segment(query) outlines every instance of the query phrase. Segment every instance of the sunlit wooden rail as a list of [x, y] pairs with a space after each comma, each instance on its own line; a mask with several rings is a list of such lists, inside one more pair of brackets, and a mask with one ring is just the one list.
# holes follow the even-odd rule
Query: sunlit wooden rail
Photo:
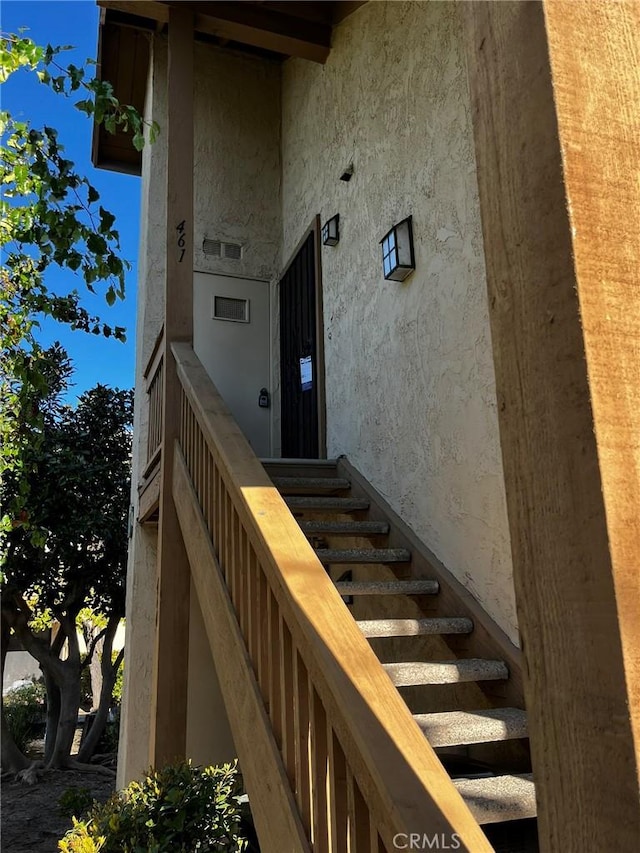
[[493, 850], [365, 640], [318, 559], [188, 344], [172, 345], [182, 390], [181, 430], [174, 463], [173, 494], [203, 615], [260, 841], [264, 853], [310, 851], [340, 853], [392, 853], [414, 832], [475, 853]]

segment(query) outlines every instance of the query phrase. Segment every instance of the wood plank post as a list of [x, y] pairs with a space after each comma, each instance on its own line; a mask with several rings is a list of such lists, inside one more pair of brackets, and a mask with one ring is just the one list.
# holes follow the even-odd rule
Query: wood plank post
[[[638, 578], [632, 571], [639, 547], [638, 430], [638, 202], [637, 7], [635, 37], [627, 24], [616, 26], [630, 13], [620, 3], [548, 3], [549, 43], [542, 3], [461, 3], [465, 27], [504, 470], [518, 610], [526, 672], [525, 684], [539, 812], [541, 851], [636, 851], [640, 832], [637, 756], [631, 715], [637, 718]], [[555, 108], [549, 45], [559, 84]], [[563, 178], [558, 122], [565, 152], [566, 187]], [[626, 83], [610, 84], [625, 73]], [[635, 108], [626, 99], [635, 94]]]
[[172, 494], [174, 443], [179, 434], [181, 409], [180, 386], [170, 345], [173, 340], [192, 340], [193, 307], [193, 12], [172, 6], [169, 11], [168, 107], [166, 129], [168, 150], [165, 305], [163, 442], [158, 544], [158, 586], [157, 643], [151, 753], [155, 766], [186, 757], [189, 616], [190, 606], [190, 570]]
[[640, 553], [640, 184], [637, 177], [640, 160], [640, 4], [633, 2], [604, 3], [593, 0], [581, 3], [545, 2], [545, 11], [577, 277], [582, 322], [618, 612], [618, 616], [637, 760], [640, 767], [640, 573], [637, 566]]

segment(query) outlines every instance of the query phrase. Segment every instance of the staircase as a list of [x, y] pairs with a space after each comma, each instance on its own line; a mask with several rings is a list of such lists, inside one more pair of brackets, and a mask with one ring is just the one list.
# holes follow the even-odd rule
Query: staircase
[[527, 719], [523, 701], [519, 653], [462, 586], [441, 565], [346, 459], [332, 460], [263, 460], [264, 467], [279, 491], [390, 678], [496, 851], [537, 851], [535, 790], [529, 760]]

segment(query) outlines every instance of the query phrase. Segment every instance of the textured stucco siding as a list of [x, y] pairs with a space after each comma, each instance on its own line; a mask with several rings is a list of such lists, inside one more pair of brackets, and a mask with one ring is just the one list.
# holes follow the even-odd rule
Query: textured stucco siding
[[[278, 273], [281, 232], [280, 170], [280, 86], [281, 70], [278, 64], [196, 44], [195, 115], [194, 187], [195, 191], [195, 270], [243, 277], [270, 280]], [[239, 243], [243, 245], [242, 260], [215, 259], [202, 253], [204, 237]]]
[[[335, 30], [331, 54], [324, 67], [299, 60], [286, 61], [283, 72], [282, 115], [283, 263], [289, 258], [309, 221], [319, 211], [323, 221], [339, 212], [342, 239], [336, 248], [323, 248], [322, 260], [329, 455], [346, 454], [437, 555], [470, 590], [515, 642], [517, 634], [510, 551], [500, 451], [470, 109], [462, 37], [455, 3], [374, 2], [359, 9]], [[412, 214], [417, 270], [404, 284], [383, 281], [379, 241], [393, 224]], [[338, 180], [343, 170], [352, 161], [355, 174], [349, 183]]]

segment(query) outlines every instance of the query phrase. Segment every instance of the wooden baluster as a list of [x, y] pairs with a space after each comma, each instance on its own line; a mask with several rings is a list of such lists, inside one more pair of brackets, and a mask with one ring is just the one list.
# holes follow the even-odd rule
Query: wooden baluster
[[269, 684], [269, 633], [268, 610], [269, 592], [266, 578], [260, 563], [258, 569], [258, 597], [257, 601], [258, 627], [258, 674], [262, 697], [266, 704], [270, 703]]
[[328, 809], [329, 764], [327, 716], [323, 705], [315, 689], [311, 685], [309, 694], [311, 753], [311, 778], [313, 834], [314, 853], [325, 853], [330, 850], [329, 837], [330, 833]]
[[213, 502], [213, 461], [209, 447], [205, 443], [205, 518], [208, 532], [211, 535], [213, 527], [212, 510]]
[[281, 728], [281, 692], [280, 675], [281, 677], [279, 648], [280, 642], [279, 619], [279, 609], [274, 594], [269, 590], [268, 595], [268, 666], [269, 690], [269, 714], [275, 739], [279, 749], [282, 743]]
[[189, 411], [188, 427], [187, 438], [187, 466], [190, 474], [192, 477], [193, 455], [193, 424], [194, 418], [192, 410], [190, 406]]
[[240, 555], [240, 523], [233, 503], [231, 499], [230, 503], [231, 519], [231, 545], [230, 568], [230, 592], [237, 619], [239, 612], [239, 587]]
[[194, 453], [193, 476], [194, 483], [199, 506], [201, 507], [201, 498], [202, 496], [200, 478], [201, 439], [201, 434], [198, 428], [197, 420], [194, 419]]
[[310, 689], [308, 672], [298, 652], [294, 656], [294, 685], [295, 697], [294, 716], [295, 744], [295, 771], [296, 785], [295, 792], [300, 814], [308, 837], [311, 837], [312, 820], [311, 816], [310, 749]]
[[350, 768], [347, 767], [347, 801], [350, 849], [350, 853], [369, 853], [372, 849], [372, 840], [369, 810]]
[[237, 515], [238, 529], [238, 547], [236, 573], [237, 597], [238, 601], [237, 608], [238, 619], [241, 631], [245, 641], [245, 645], [248, 645], [247, 609], [248, 587], [248, 552], [246, 532]]
[[258, 680], [259, 674], [258, 660], [259, 656], [259, 629], [258, 598], [259, 582], [257, 556], [249, 540], [246, 545], [248, 549], [247, 560], [247, 576], [248, 580], [247, 593], [247, 645], [254, 672]]
[[204, 499], [204, 479], [203, 474], [204, 468], [203, 464], [204, 456], [204, 438], [196, 420], [197, 436], [197, 466], [198, 492], [199, 504], [202, 512], [202, 510]]
[[226, 483], [224, 483], [224, 522], [222, 564], [223, 572], [228, 588], [230, 583], [231, 540], [231, 525], [232, 521], [231, 512], [231, 500], [226, 487]]
[[284, 619], [280, 616], [280, 643], [279, 656], [281, 696], [282, 732], [282, 749], [283, 759], [292, 790], [296, 789], [295, 756], [295, 748], [296, 734], [294, 724], [294, 712], [293, 653], [291, 633]]
[[347, 853], [348, 835], [347, 790], [347, 771], [344, 753], [329, 721], [327, 731], [329, 751], [329, 773], [331, 836], [330, 850], [334, 853]]
[[221, 545], [223, 522], [223, 503], [221, 477], [216, 465], [214, 467], [214, 518], [215, 516], [213, 539], [215, 552], [219, 562], [221, 557]]
[[186, 430], [186, 420], [187, 404], [186, 397], [183, 390], [181, 393], [181, 410], [180, 433], [180, 443], [184, 455], [185, 434]]

